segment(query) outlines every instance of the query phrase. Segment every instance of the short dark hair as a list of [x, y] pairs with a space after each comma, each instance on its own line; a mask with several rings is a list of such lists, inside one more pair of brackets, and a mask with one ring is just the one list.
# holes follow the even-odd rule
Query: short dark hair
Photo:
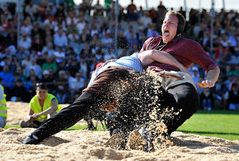
[[42, 83], [36, 83], [36, 88], [43, 89], [44, 90], [48, 90], [48, 88], [46, 84]]
[[178, 20], [177, 35], [182, 34], [184, 30], [186, 24], [186, 20], [184, 16], [179, 12], [175, 11], [169, 11], [165, 14], [167, 15], [171, 15], [176, 16]]

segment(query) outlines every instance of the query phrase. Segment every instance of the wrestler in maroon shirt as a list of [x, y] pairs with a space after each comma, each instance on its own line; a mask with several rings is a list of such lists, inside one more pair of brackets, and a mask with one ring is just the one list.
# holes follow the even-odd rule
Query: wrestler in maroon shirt
[[[200, 44], [193, 40], [181, 37], [181, 33], [183, 32], [185, 25], [185, 19], [179, 12], [169, 11], [165, 16], [161, 29], [162, 33], [162, 36], [148, 38], [144, 43], [141, 51], [153, 49], [157, 49], [163, 52], [167, 52], [173, 56], [182, 64], [187, 68], [194, 63], [199, 65], [207, 71], [207, 75], [203, 81], [199, 83], [199, 87], [204, 88], [208, 88], [213, 87], [218, 79], [219, 74], [220, 70], [218, 66], [203, 49]], [[190, 83], [186, 81], [173, 86], [169, 84], [176, 81], [175, 78], [169, 78], [164, 78], [166, 86], [165, 89], [167, 91], [167, 95], [165, 98], [170, 107], [174, 107], [174, 111], [182, 110], [179, 115], [178, 115], [173, 118], [166, 119], [166, 124], [168, 128], [168, 133], [169, 135], [174, 131], [187, 119], [193, 115], [196, 111], [199, 106], [199, 99], [198, 94], [194, 86]], [[155, 68], [159, 73], [163, 70], [170, 71], [179, 71], [178, 69], [172, 66], [165, 64], [155, 62], [149, 65], [150, 69]]]
[[[194, 63], [199, 65], [207, 71], [207, 75], [205, 79], [200, 83], [201, 87], [205, 88], [209, 87], [213, 87], [219, 76], [220, 70], [218, 66], [203, 49], [200, 44], [193, 40], [184, 38], [180, 36], [183, 30], [185, 25], [185, 21], [184, 17], [180, 14], [176, 12], [169, 11], [166, 15], [162, 25], [161, 32], [162, 30], [162, 36], [148, 38], [144, 43], [141, 51], [153, 49], [157, 49], [171, 54], [182, 64], [187, 68]], [[164, 70], [178, 70], [174, 67], [166, 64], [155, 63], [154, 62], [149, 66], [156, 66]]]
[[[217, 80], [220, 72], [220, 70], [218, 66], [203, 49], [200, 44], [195, 41], [181, 37], [181, 33], [183, 32], [185, 24], [185, 19], [180, 13], [176, 12], [169, 11], [166, 15], [161, 29], [162, 31], [162, 36], [148, 38], [143, 45], [141, 51], [150, 50], [158, 50], [163, 53], [167, 53], [171, 54], [175, 58], [183, 65], [187, 68], [194, 63], [199, 65], [208, 72], [205, 80], [201, 81], [199, 86], [203, 88], [208, 88], [213, 87]], [[193, 82], [189, 73], [179, 71], [179, 69], [175, 67], [165, 63], [158, 63], [154, 62], [148, 66], [148, 70], [153, 70], [157, 72], [156, 76], [161, 78], [161, 85], [165, 91], [163, 101], [164, 99], [164, 104], [159, 106], [162, 110], [158, 111], [170, 111], [171, 115], [162, 115], [159, 113], [159, 122], [163, 122], [167, 127], [167, 132], [164, 131], [161, 135], [168, 136], [174, 131], [196, 112], [199, 107], [199, 97], [195, 86]], [[121, 116], [112, 117], [114, 118], [111, 124], [118, 126], [113, 126], [112, 132], [114, 135], [114, 132], [119, 134], [125, 131], [124, 128], [125, 127], [135, 126], [134, 121], [130, 120], [131, 116], [130, 113], [124, 113], [124, 119], [120, 119]], [[145, 139], [151, 138], [147, 136], [154, 136], [150, 134], [151, 131], [146, 128], [146, 130], [140, 132]], [[153, 147], [148, 139], [148, 147], [144, 147], [144, 150], [151, 151]], [[172, 75], [180, 75], [177, 78]], [[143, 124], [147, 125], [147, 121]], [[138, 130], [136, 128], [133, 132]], [[161, 98], [160, 96], [157, 98]]]

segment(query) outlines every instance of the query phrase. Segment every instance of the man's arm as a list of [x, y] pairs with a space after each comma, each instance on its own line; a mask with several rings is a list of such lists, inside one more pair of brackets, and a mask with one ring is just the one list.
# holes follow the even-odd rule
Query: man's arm
[[200, 86], [198, 87], [205, 88], [209, 88], [213, 87], [218, 79], [220, 73], [220, 69], [217, 65], [214, 69], [208, 71], [207, 75], [205, 79], [206, 80], [201, 81], [198, 85]]
[[144, 67], [150, 64], [155, 61], [158, 62], [171, 65], [176, 67], [180, 69], [182, 71], [187, 72], [187, 69], [171, 55], [168, 53], [163, 51], [155, 50], [149, 50], [141, 52], [138, 55], [138, 57], [142, 63], [143, 67]]
[[42, 115], [52, 114], [53, 113], [57, 110], [58, 106], [58, 104], [55, 98], [54, 97], [51, 101], [52, 106], [45, 110], [37, 114], [33, 114], [32, 118], [33, 117], [36, 118]]

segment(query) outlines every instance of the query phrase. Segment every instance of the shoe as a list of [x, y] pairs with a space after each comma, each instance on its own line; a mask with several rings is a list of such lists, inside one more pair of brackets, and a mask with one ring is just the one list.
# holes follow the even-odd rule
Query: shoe
[[129, 135], [126, 146], [127, 146], [128, 149], [133, 150], [142, 150], [146, 152], [149, 152], [154, 150], [153, 144], [152, 143], [151, 138], [147, 131], [146, 132], [145, 128], [141, 128], [138, 130], [133, 130]]
[[92, 131], [96, 130], [96, 128], [93, 124], [93, 126], [89, 126], [88, 125], [87, 130], [91, 130]]
[[129, 135], [126, 146], [127, 146], [127, 149], [134, 150], [144, 150], [144, 148], [147, 144], [147, 142], [139, 132], [138, 130], [133, 130]]
[[26, 121], [22, 120], [19, 122], [19, 126], [22, 128], [36, 128], [39, 126], [37, 125], [32, 121], [30, 120]]
[[24, 144], [37, 144], [41, 142], [41, 141], [37, 136], [33, 135], [30, 135], [26, 137], [22, 142]]
[[120, 133], [113, 133], [110, 138], [105, 144], [105, 145], [114, 149], [119, 150], [125, 149], [126, 144], [126, 140], [124, 139], [126, 139], [124, 135], [125, 134], [123, 134], [119, 132]]

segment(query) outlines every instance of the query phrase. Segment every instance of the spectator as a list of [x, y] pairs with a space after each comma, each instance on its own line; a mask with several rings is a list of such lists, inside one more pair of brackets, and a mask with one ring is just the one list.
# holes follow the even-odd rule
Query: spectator
[[53, 39], [54, 43], [54, 45], [57, 47], [65, 47], [69, 44], [68, 43], [67, 37], [64, 31], [63, 32], [63, 28], [59, 28], [59, 29], [54, 35], [54, 39], [53, 37], [54, 41]]
[[31, 100], [29, 104], [29, 108], [28, 119], [26, 120], [21, 120], [19, 123], [19, 124], [22, 128], [29, 127], [35, 128], [41, 125], [43, 121], [55, 115], [57, 111], [61, 110], [60, 109], [60, 105], [59, 107], [58, 102], [55, 96], [49, 93], [48, 94], [48, 90], [45, 84], [39, 83], [36, 86], [36, 94]]
[[[5, 99], [6, 95], [4, 93], [4, 89], [2, 85], [0, 83], [0, 104], [1, 102], [0, 107], [0, 128], [4, 128], [4, 127], [6, 124], [7, 115], [7, 111], [6, 98]], [[1, 83], [1, 79], [0, 81]]]
[[54, 51], [53, 44], [51, 42], [47, 42], [46, 46], [44, 46], [41, 52], [43, 54], [48, 54], [46, 55], [51, 57], [54, 56], [55, 49]]
[[93, 14], [95, 16], [103, 16], [104, 14], [104, 10], [103, 6], [99, 3], [99, 0], [97, 0], [96, 4], [93, 6], [94, 11]]
[[66, 55], [66, 54], [63, 48], [61, 47], [56, 47], [56, 51], [53, 53], [56, 61], [58, 64], [64, 61], [65, 61]]
[[21, 33], [26, 35], [29, 36], [31, 35], [33, 27], [31, 24], [31, 22], [30, 17], [26, 17], [24, 21], [23, 20], [23, 25], [21, 27], [20, 31]]
[[131, 3], [127, 6], [126, 11], [127, 9], [127, 13], [126, 17], [127, 15], [127, 20], [132, 21], [137, 21], [138, 17], [137, 12], [137, 8], [135, 4], [134, 5], [134, 0], [131, 0]]
[[201, 94], [200, 95], [200, 105], [201, 109], [205, 110], [210, 111], [213, 109], [214, 109], [214, 98], [213, 94], [209, 88], [205, 88]]
[[57, 66], [56, 62], [55, 61], [55, 57], [53, 56], [47, 56], [46, 60], [47, 61], [43, 63], [42, 66], [42, 70], [44, 71], [45, 70], [49, 70], [47, 71], [51, 70], [54, 74], [56, 72], [58, 67]]
[[19, 43], [19, 47], [21, 47], [25, 50], [29, 50], [30, 49], [32, 45], [32, 41], [30, 37], [25, 33], [23, 33], [21, 38], [20, 39]]
[[228, 110], [235, 110], [239, 109], [239, 88], [238, 83], [235, 82], [231, 84], [231, 87], [229, 91], [225, 93], [224, 98], [226, 106]]
[[34, 50], [36, 52], [41, 52], [44, 46], [44, 43], [41, 38], [40, 35], [34, 35], [33, 39], [31, 40], [33, 40], [32, 43], [31, 50]]
[[81, 93], [82, 91], [86, 86], [86, 78], [81, 74], [83, 73], [79, 72], [75, 74], [75, 77], [70, 76], [70, 77], [68, 78], [69, 90], [71, 93], [71, 98], [75, 98], [74, 99], [78, 97]]
[[191, 75], [194, 82], [196, 86], [197, 90], [199, 94], [202, 92], [202, 89], [198, 87], [198, 84], [201, 80], [199, 70], [197, 66], [193, 66], [191, 69]]
[[[159, 3], [158, 7], [157, 5], [158, 17], [157, 15], [158, 19], [158, 23], [156, 24], [160, 23], [158, 24], [162, 24], [163, 20], [163, 18], [164, 18], [167, 11], [166, 7], [164, 6], [162, 0], [160, 0]], [[159, 27], [161, 27], [160, 25]], [[185, 18], [185, 15], [184, 16]]]
[[12, 89], [11, 99], [10, 100], [15, 102], [18, 101], [25, 102], [29, 100], [27, 91], [24, 86], [23, 83], [24, 82], [20, 79], [17, 79], [13, 88]]
[[13, 73], [12, 74], [9, 70], [9, 68], [7, 65], [3, 67], [3, 71], [0, 72], [0, 77], [2, 80], [2, 84], [5, 89], [5, 93], [7, 94], [7, 100], [9, 100], [9, 96], [11, 95], [12, 89], [14, 87], [15, 79]]
[[58, 72], [58, 76], [57, 79], [56, 79], [54, 84], [56, 84], [56, 89], [55, 93], [57, 98], [61, 104], [67, 103], [67, 102], [69, 98], [68, 91], [69, 93], [68, 88], [68, 74], [67, 76], [66, 71], [62, 70]]

